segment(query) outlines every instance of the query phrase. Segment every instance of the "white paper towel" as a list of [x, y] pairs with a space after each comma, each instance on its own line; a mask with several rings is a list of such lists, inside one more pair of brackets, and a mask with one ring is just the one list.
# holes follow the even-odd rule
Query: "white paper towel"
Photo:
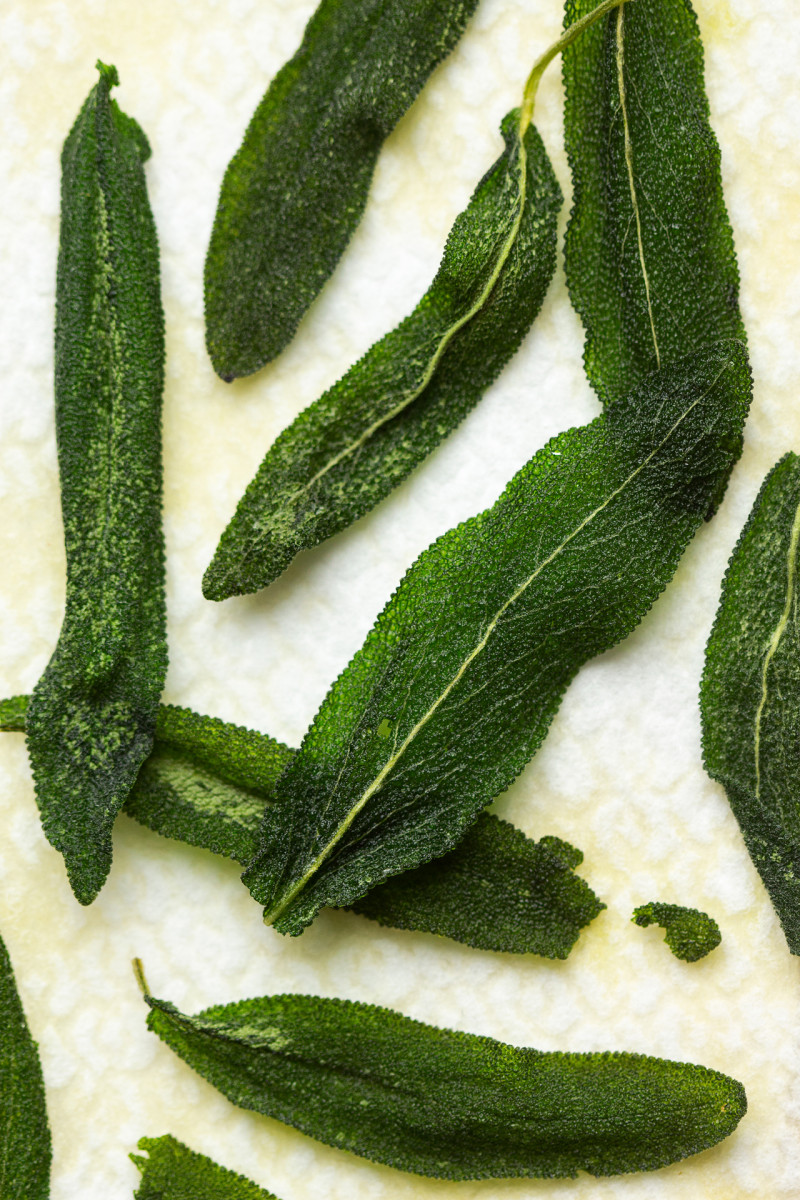
[[[124, 1200], [138, 1176], [127, 1156], [140, 1136], [169, 1132], [289, 1200], [540, 1200], [694, 1200], [798, 1197], [800, 975], [720, 788], [706, 778], [700, 762], [697, 687], [724, 566], [764, 474], [785, 449], [799, 450], [800, 152], [797, 130], [800, 17], [789, 0], [697, 0], [707, 54], [707, 82], [742, 275], [742, 300], [757, 385], [746, 447], [719, 515], [694, 540], [669, 591], [628, 641], [585, 668], [572, 686], [540, 754], [495, 808], [534, 836], [558, 833], [586, 851], [583, 874], [610, 906], [586, 931], [566, 964], [478, 952], [429, 936], [385, 930], [353, 914], [326, 912], [298, 941], [267, 930], [233, 866], [118, 820], [113, 871], [97, 902], [84, 910], [72, 899], [61, 860], [40, 832], [22, 737], [0, 737], [0, 922], [43, 1063], [54, 1142], [53, 1200]], [[146, 171], [161, 244], [168, 355], [164, 429], [170, 668], [165, 699], [262, 729], [297, 745], [331, 681], [346, 664], [406, 567], [438, 533], [493, 501], [516, 469], [551, 435], [599, 411], [581, 367], [582, 334], [559, 273], [529, 338], [474, 414], [377, 512], [295, 564], [268, 592], [215, 605], [202, 600], [199, 582], [221, 531], [268, 445], [282, 428], [414, 305], [434, 274], [450, 224], [501, 147], [497, 125], [518, 99], [531, 63], [560, 31], [559, 0], [483, 0], [466, 35], [384, 147], [364, 219], [339, 267], [283, 356], [256, 376], [227, 388], [210, 370], [203, 343], [202, 266], [221, 176], [268, 81], [297, 46], [315, 0], [10, 0], [0, 19], [6, 62], [0, 83], [2, 309], [0, 451], [2, 599], [0, 686], [4, 695], [31, 690], [55, 645], [63, 609], [64, 561], [53, 428], [52, 335], [61, 144], [91, 85], [97, 56], [119, 67], [118, 102], [146, 128], [154, 152]], [[733, 1137], [708, 1153], [653, 1174], [598, 1180], [449, 1184], [407, 1176], [316, 1144], [293, 1130], [234, 1108], [144, 1029], [145, 1010], [129, 967], [141, 955], [153, 990], [192, 1012], [207, 1004], [274, 992], [295, 991], [380, 1002], [423, 1020], [547, 1049], [628, 1049], [708, 1064], [744, 1081], [751, 1108]], [[658, 929], [639, 930], [629, 922], [633, 907], [654, 898], [709, 910], [722, 927], [723, 943], [708, 959], [689, 966], [672, 958]], [[542, 83], [535, 116], [568, 197], [558, 65]]]

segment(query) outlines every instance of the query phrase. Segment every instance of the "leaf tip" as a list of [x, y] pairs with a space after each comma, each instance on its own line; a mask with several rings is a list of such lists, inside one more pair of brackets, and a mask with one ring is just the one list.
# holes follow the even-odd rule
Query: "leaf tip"
[[117, 69], [114, 65], [105, 64], [98, 57], [95, 66], [100, 74], [102, 80], [106, 85], [109, 90], [113, 87], [119, 85], [119, 75]]

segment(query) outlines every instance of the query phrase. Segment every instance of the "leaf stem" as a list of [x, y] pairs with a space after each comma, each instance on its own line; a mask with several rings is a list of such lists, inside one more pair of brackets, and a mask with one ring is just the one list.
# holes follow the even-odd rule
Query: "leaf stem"
[[567, 28], [563, 33], [534, 64], [525, 86], [520, 113], [520, 136], [524, 136], [532, 120], [536, 94], [541, 77], [552, 60], [572, 43], [585, 29], [614, 8], [629, 1], [627, 0], [603, 0], [597, 7]]
[[151, 994], [145, 976], [142, 961], [136, 956], [132, 961], [132, 965], [135, 977], [145, 999], [149, 998]]

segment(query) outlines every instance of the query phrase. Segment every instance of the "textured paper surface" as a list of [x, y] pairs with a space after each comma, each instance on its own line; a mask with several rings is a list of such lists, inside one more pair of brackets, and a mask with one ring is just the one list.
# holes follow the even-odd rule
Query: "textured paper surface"
[[[267, 931], [232, 865], [164, 840], [120, 817], [111, 876], [95, 905], [83, 910], [70, 895], [62, 862], [40, 831], [22, 737], [0, 738], [0, 922], [42, 1058], [54, 1141], [53, 1200], [120, 1200], [131, 1195], [138, 1174], [126, 1157], [140, 1136], [169, 1132], [290, 1200], [539, 1200], [695, 1200], [798, 1197], [800, 976], [721, 791], [700, 767], [697, 687], [724, 566], [764, 473], [786, 449], [800, 450], [800, 153], [797, 130], [800, 18], [790, 0], [697, 0], [707, 54], [707, 80], [738, 251], [756, 386], [745, 451], [720, 514], [693, 542], [671, 587], [631, 639], [580, 672], [538, 757], [495, 808], [533, 835], [558, 834], [585, 850], [584, 875], [610, 907], [586, 931], [566, 964], [477, 952], [428, 936], [388, 931], [352, 914], [326, 912], [300, 940]], [[0, 17], [5, 58], [0, 90], [1, 255], [2, 693], [31, 691], [56, 641], [64, 603], [64, 566], [52, 408], [52, 332], [61, 144], [91, 85], [97, 56], [120, 68], [119, 104], [145, 127], [155, 152], [146, 170], [161, 243], [168, 354], [164, 425], [170, 657], [166, 699], [252, 725], [297, 745], [330, 682], [347, 662], [405, 569], [437, 533], [492, 502], [515, 470], [552, 434], [599, 411], [581, 368], [582, 335], [559, 273], [533, 331], [516, 358], [465, 424], [387, 503], [351, 530], [298, 561], [268, 593], [215, 605], [202, 600], [199, 583], [221, 529], [273, 436], [414, 305], [433, 276], [450, 223], [499, 151], [498, 121], [517, 101], [532, 60], [556, 37], [561, 20], [558, 0], [483, 0], [467, 34], [389, 140], [380, 159], [366, 217], [343, 261], [283, 357], [257, 376], [228, 388], [213, 376], [202, 344], [202, 264], [222, 172], [270, 78], [296, 47], [314, 0], [11, 0]], [[428, 1021], [547, 1049], [627, 1049], [705, 1063], [744, 1081], [751, 1109], [732, 1138], [707, 1153], [654, 1174], [598, 1180], [449, 1184], [407, 1176], [316, 1144], [299, 1133], [233, 1108], [148, 1033], [130, 964], [141, 955], [152, 988], [186, 1009], [270, 992], [297, 991], [378, 1002]], [[723, 946], [693, 966], [673, 959], [656, 930], [631, 925], [632, 907], [653, 898], [706, 908], [722, 926]], [[555, 65], [541, 85], [536, 118], [568, 195], [568, 175], [561, 145], [561, 87]]]

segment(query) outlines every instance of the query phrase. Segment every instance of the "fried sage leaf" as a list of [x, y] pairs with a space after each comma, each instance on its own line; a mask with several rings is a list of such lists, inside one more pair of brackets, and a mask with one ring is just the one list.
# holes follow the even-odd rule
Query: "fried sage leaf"
[[800, 539], [800, 457], [790, 452], [777, 463], [765, 480], [732, 555], [722, 587], [720, 605], [708, 643], [700, 693], [704, 763], [709, 775], [723, 785], [752, 859], [761, 876], [780, 919], [791, 953], [800, 954], [800, 758], [797, 751], [800, 728], [800, 629], [797, 587]]
[[4, 1200], [48, 1200], [50, 1194], [51, 1138], [47, 1117], [44, 1085], [37, 1047], [31, 1036], [17, 990], [10, 958], [4, 944], [0, 938], [0, 1131], [0, 1197]]
[[[739, 281], [732, 234], [722, 193], [719, 147], [711, 127], [703, 74], [703, 52], [695, 14], [688, 0], [635, 0], [622, 6], [588, 30], [564, 52], [565, 139], [572, 172], [574, 204], [565, 239], [565, 266], [570, 297], [584, 324], [586, 335], [584, 360], [589, 380], [603, 402], [624, 396], [650, 372], [725, 337], [745, 338], [738, 302]], [[593, 0], [566, 0], [565, 26], [591, 9]]]
[[694, 962], [704, 957], [721, 943], [721, 933], [717, 922], [705, 912], [688, 907], [658, 902], [650, 902], [635, 909], [632, 919], [640, 928], [656, 924], [665, 929], [665, 942], [676, 957], [685, 961]]
[[259, 854], [243, 876], [269, 921], [282, 932], [299, 933], [323, 904], [347, 905], [383, 879], [441, 855], [456, 843], [486, 804], [509, 785], [539, 747], [566, 688], [581, 664], [619, 641], [635, 627], [669, 581], [688, 542], [721, 495], [739, 450], [751, 386], [743, 345], [727, 342], [652, 375], [631, 396], [585, 427], [569, 430], [551, 441], [515, 477], [494, 506], [439, 538], [411, 567], [360, 650], [329, 692], [298, 754], [277, 783], [278, 803], [265, 811]]
[[[583, 929], [605, 907], [585, 881], [573, 872], [583, 859], [581, 851], [550, 835], [536, 842], [497, 817], [483, 813], [454, 850], [433, 862], [388, 880], [349, 907], [385, 926], [434, 933], [485, 950], [530, 953], [564, 960]], [[279, 775], [296, 752], [269, 737], [173, 706], [160, 706], [154, 748], [142, 768], [122, 811], [155, 832], [247, 864], [257, 851], [259, 826]], [[25, 731], [26, 696], [0, 701], [0, 729]]]
[[517, 349], [541, 306], [555, 268], [556, 224], [562, 196], [541, 139], [532, 124], [522, 137], [517, 109], [502, 122], [506, 149], [483, 179], [451, 231], [438, 274], [413, 313], [380, 341], [339, 381], [286, 428], [268, 452], [227, 527], [203, 581], [204, 596], [216, 600], [260, 589], [276, 579], [300, 550], [310, 548], [350, 525], [387, 495], [460, 423]]
[[454, 49], [478, 0], [323, 0], [308, 25], [298, 51], [277, 74], [251, 120], [242, 143], [224, 175], [205, 266], [206, 343], [215, 371], [226, 380], [252, 373], [279, 354], [295, 333], [298, 323], [334, 269], [362, 215], [375, 164], [382, 143], [417, 96], [434, 67]]
[[134, 1195], [135, 1200], [276, 1200], [275, 1196], [244, 1177], [218, 1165], [209, 1158], [191, 1150], [172, 1136], [167, 1135], [157, 1138], [141, 1138], [137, 1148], [146, 1152], [149, 1157], [133, 1154], [129, 1155], [142, 1174], [140, 1185]]
[[549, 1053], [511, 1046], [489, 1038], [428, 1026], [380, 1006], [299, 995], [266, 997], [216, 1006], [190, 1017], [146, 994], [149, 1028], [234, 1104], [275, 1118], [327, 1144], [409, 1172], [454, 1180], [509, 1177], [574, 1177], [579, 1169], [598, 1176], [658, 1168], [715, 1144], [733, 1131], [746, 1109], [745, 1091], [737, 1081], [707, 1068], [627, 1053]]
[[118, 77], [115, 68], [98, 64], [100, 79], [90, 93], [63, 147], [61, 225], [57, 280], [55, 364], [56, 424], [67, 569], [66, 610], [56, 649], [34, 691], [27, 720], [28, 745], [43, 828], [49, 840], [63, 854], [74, 893], [84, 905], [94, 900], [111, 865], [111, 826], [152, 746], [157, 709], [167, 667], [163, 536], [161, 526], [161, 410], [164, 362], [164, 333], [156, 232], [147, 197], [143, 165], [150, 152], [144, 133], [109, 97]]

